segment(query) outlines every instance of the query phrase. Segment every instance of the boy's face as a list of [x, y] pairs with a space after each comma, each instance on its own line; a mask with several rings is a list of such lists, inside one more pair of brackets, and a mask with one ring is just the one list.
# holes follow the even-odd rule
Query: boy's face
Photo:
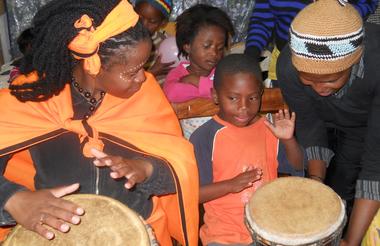
[[219, 104], [220, 110], [218, 115], [221, 119], [230, 123], [238, 127], [245, 127], [255, 122], [259, 117], [258, 113], [261, 105], [262, 88], [260, 85], [261, 83], [252, 73], [241, 72], [233, 74], [225, 74], [222, 79], [220, 88], [213, 90], [213, 96], [215, 103]]
[[163, 26], [165, 25], [167, 21], [166, 19], [161, 12], [147, 2], [140, 2], [140, 3], [136, 5], [135, 10], [140, 17], [144, 26], [148, 29], [151, 35], [152, 35], [157, 31]]
[[315, 92], [322, 96], [329, 96], [333, 94], [343, 87], [348, 81], [350, 76], [351, 68], [342, 71], [337, 73], [320, 75], [321, 74], [314, 74], [302, 72], [299, 72], [299, 77], [302, 83], [307, 86], [311, 86]]

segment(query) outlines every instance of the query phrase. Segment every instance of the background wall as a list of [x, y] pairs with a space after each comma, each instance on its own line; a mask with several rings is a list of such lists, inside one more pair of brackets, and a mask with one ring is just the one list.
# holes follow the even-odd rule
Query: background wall
[[[170, 19], [173, 20], [186, 9], [195, 4], [200, 3], [208, 4], [219, 7], [228, 13], [235, 27], [236, 35], [234, 39], [234, 43], [244, 39], [248, 23], [249, 15], [253, 7], [255, 0], [173, 0], [174, 8]], [[19, 52], [16, 44], [16, 40], [19, 34], [25, 29], [29, 27], [33, 17], [39, 8], [51, 0], [5, 0], [8, 14], [9, 27], [10, 33], [10, 52], [14, 58]], [[134, 0], [130, 1], [134, 3]]]
[[9, 62], [11, 59], [10, 47], [9, 36], [7, 20], [7, 16], [6, 14], [4, 0], [0, 0], [0, 65], [1, 65], [5, 62]]

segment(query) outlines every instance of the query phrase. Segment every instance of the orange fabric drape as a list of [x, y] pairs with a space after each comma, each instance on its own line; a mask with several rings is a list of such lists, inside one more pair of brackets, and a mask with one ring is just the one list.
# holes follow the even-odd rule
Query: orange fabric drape
[[[102, 104], [88, 121], [94, 133], [94, 138], [90, 138], [90, 143], [102, 143], [98, 137], [99, 133], [105, 133], [116, 137], [132, 144], [144, 152], [163, 158], [170, 163], [179, 179], [182, 196], [176, 195], [161, 196], [159, 200], [167, 216], [169, 231], [172, 237], [176, 238], [181, 244], [185, 246], [184, 234], [182, 230], [182, 220], [186, 226], [189, 245], [197, 245], [198, 235], [198, 174], [192, 146], [181, 135], [181, 131], [176, 117], [164, 94], [152, 75], [147, 73], [147, 79], [140, 90], [129, 99], [117, 98], [107, 94], [104, 98]], [[31, 102], [21, 103], [14, 97], [10, 95], [9, 90], [5, 89], [0, 91], [0, 105], [2, 105], [0, 123], [0, 156], [12, 153], [55, 136], [51, 132], [68, 131], [76, 132], [81, 140], [88, 136], [80, 120], [72, 120], [73, 115], [70, 88], [68, 84], [61, 93], [44, 102]], [[178, 205], [181, 199], [184, 205], [185, 218], [181, 219], [180, 209]]]
[[[98, 54], [99, 44], [110, 38], [119, 34], [125, 31], [136, 24], [139, 18], [138, 14], [133, 10], [133, 6], [126, 0], [121, 0], [119, 4], [109, 13], [100, 26], [96, 27], [93, 26], [93, 21], [91, 17], [85, 14], [73, 24], [74, 26], [80, 30], [77, 36], [72, 40], [68, 46], [69, 49], [74, 52], [73, 54], [76, 59], [83, 59], [84, 61], [83, 65], [85, 70], [90, 74], [94, 75], [98, 74], [101, 66], [100, 58]], [[90, 56], [87, 54], [93, 54]]]
[[[7, 179], [11, 181], [24, 186], [31, 190], [34, 190], [34, 181], [33, 179], [35, 175], [35, 170], [32, 163], [31, 158], [29, 151], [25, 150], [14, 154], [12, 158], [8, 163], [4, 175]], [[5, 239], [6, 235], [10, 232], [11, 228], [0, 228], [0, 242]]]

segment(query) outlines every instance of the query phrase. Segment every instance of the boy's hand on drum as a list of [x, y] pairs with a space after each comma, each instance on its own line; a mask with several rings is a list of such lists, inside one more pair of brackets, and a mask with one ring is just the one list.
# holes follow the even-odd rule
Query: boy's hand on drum
[[238, 175], [233, 178], [229, 180], [230, 193], [237, 193], [253, 185], [253, 183], [261, 179], [262, 175], [263, 174], [261, 169], [259, 168], [248, 167], [248, 168]]
[[75, 191], [79, 188], [79, 183], [57, 188], [34, 191], [19, 191], [9, 198], [5, 205], [5, 210], [9, 212], [16, 221], [19, 224], [26, 228], [39, 234], [45, 238], [50, 240], [54, 238], [55, 232], [42, 225], [47, 225], [62, 232], [68, 232], [70, 228], [69, 223], [74, 224], [80, 224], [80, 215], [84, 215], [84, 210], [71, 202], [60, 198]]
[[264, 122], [265, 124], [272, 132], [276, 137], [283, 140], [287, 140], [293, 138], [294, 134], [296, 116], [294, 112], [290, 114], [288, 110], [286, 109], [284, 110], [279, 110], [279, 112], [274, 114], [273, 120], [273, 124], [267, 120]]
[[167, 75], [168, 72], [172, 69], [172, 65], [176, 64], [175, 63], [173, 60], [173, 62], [165, 63], [161, 62], [161, 55], [160, 55], [158, 56], [157, 56], [156, 60], [152, 67], [149, 70], [152, 74], [156, 76], [163, 75]]
[[179, 81], [181, 83], [190, 84], [196, 87], [200, 86], [199, 85], [200, 80], [200, 76], [193, 74], [189, 74], [187, 75], [182, 77]]
[[114, 156], [108, 155], [103, 152], [96, 149], [92, 149], [91, 152], [96, 158], [93, 162], [96, 166], [101, 167], [109, 167], [111, 170], [110, 176], [114, 179], [117, 179], [125, 177], [127, 180], [124, 186], [128, 189], [132, 188], [136, 183], [143, 183], [146, 179], [150, 177], [153, 171], [153, 167], [151, 163], [147, 160], [141, 159], [127, 159], [120, 156]]

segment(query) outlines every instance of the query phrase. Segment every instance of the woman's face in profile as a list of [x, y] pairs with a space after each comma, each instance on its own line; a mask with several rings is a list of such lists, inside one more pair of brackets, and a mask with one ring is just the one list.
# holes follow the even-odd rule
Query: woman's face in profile
[[143, 83], [146, 79], [144, 72], [144, 65], [148, 59], [150, 55], [152, 45], [150, 40], [145, 40], [140, 42], [136, 45], [123, 50], [122, 48], [123, 52], [127, 52], [127, 55], [121, 53], [120, 55], [124, 56], [127, 62], [122, 64], [118, 63], [113, 64], [106, 68], [102, 68], [98, 75], [96, 77], [96, 85], [97, 89], [104, 91], [107, 93], [117, 97], [124, 98], [128, 98], [135, 94], [141, 87]]

